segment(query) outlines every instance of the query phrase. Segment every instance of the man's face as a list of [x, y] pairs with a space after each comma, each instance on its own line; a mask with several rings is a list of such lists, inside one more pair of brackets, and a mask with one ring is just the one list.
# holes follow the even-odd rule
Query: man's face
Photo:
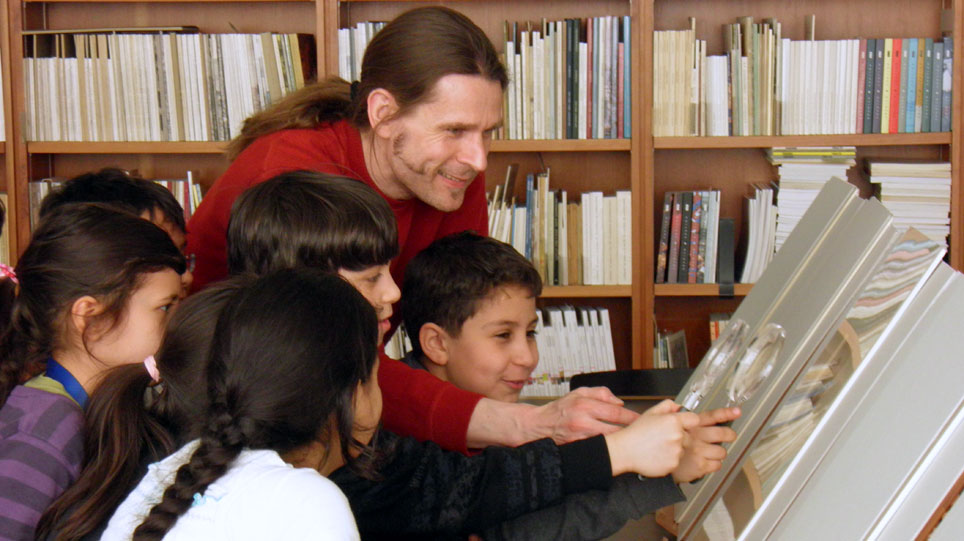
[[502, 90], [499, 83], [476, 75], [449, 74], [438, 80], [428, 101], [415, 107], [400, 117], [390, 120], [390, 170], [397, 187], [411, 198], [416, 198], [443, 212], [452, 212], [461, 207], [466, 189], [478, 174], [485, 170], [492, 134], [502, 123]]
[[[445, 366], [429, 366], [429, 371], [463, 389], [478, 393], [492, 399], [508, 402], [515, 402], [538, 362], [538, 351], [535, 339], [535, 331], [537, 322], [535, 297], [525, 288], [513, 285], [498, 288], [482, 301], [477, 312], [464, 322], [457, 336], [445, 334], [446, 348]], [[433, 362], [431, 358], [426, 361], [428, 366]]]

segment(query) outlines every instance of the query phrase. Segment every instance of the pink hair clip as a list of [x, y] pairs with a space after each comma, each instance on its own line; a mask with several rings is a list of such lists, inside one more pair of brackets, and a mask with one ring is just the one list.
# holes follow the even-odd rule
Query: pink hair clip
[[151, 377], [154, 382], [159, 382], [161, 377], [157, 368], [156, 361], [153, 355], [148, 357], [144, 360], [144, 364], [147, 371]]
[[9, 279], [15, 284], [19, 285], [19, 281], [13, 268], [6, 264], [0, 263], [0, 275], [4, 276]]

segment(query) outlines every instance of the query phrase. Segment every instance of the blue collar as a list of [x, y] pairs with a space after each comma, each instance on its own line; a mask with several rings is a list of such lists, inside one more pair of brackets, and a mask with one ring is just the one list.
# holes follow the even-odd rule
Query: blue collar
[[61, 384], [72, 399], [84, 409], [88, 398], [88, 394], [74, 376], [51, 357], [48, 357], [46, 364], [46, 376], [56, 381]]

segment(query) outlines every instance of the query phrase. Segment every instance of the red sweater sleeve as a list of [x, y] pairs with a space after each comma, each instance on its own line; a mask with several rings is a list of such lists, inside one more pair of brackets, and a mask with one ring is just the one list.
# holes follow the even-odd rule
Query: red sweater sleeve
[[446, 449], [468, 454], [466, 438], [471, 415], [482, 396], [462, 390], [447, 382], [442, 381], [425, 371], [414, 369], [381, 353], [378, 376], [385, 406], [382, 415], [383, 426], [390, 431], [405, 436], [411, 436], [419, 440], [431, 440]]

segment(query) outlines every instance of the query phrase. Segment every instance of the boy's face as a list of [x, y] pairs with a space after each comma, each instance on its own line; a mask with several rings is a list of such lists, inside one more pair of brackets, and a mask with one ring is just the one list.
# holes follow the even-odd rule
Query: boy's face
[[478, 310], [463, 324], [457, 337], [442, 331], [445, 344], [444, 350], [439, 359], [428, 358], [425, 363], [433, 374], [463, 389], [478, 393], [492, 399], [508, 402], [515, 402], [538, 362], [538, 351], [535, 338], [536, 320], [536, 299], [528, 289], [514, 285], [498, 287], [481, 302]]
[[378, 343], [381, 344], [385, 334], [390, 328], [389, 319], [393, 312], [392, 305], [400, 299], [400, 291], [390, 274], [389, 265], [385, 264], [366, 268], [360, 271], [353, 271], [345, 269], [339, 269], [338, 274], [345, 279], [357, 289], [374, 308], [378, 319]]

